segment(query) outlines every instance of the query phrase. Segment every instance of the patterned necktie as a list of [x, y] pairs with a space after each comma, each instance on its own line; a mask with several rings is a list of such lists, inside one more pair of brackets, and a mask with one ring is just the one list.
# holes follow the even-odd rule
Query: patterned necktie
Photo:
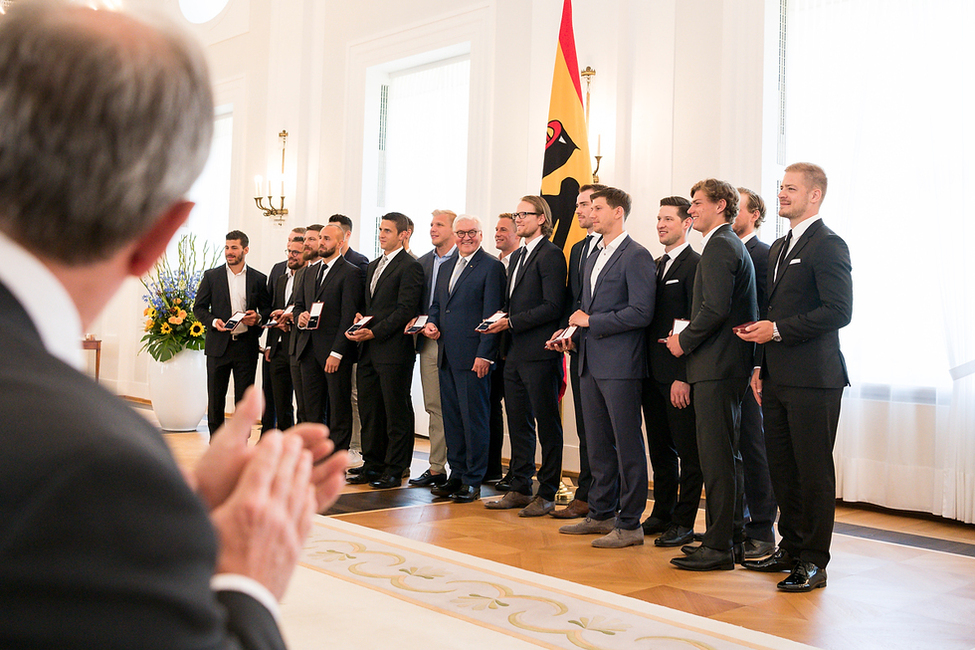
[[453, 270], [449, 283], [448, 289], [449, 293], [453, 292], [456, 282], [462, 273], [468, 262], [468, 258], [458, 257], [458, 259]]
[[581, 281], [584, 273], [585, 264], [589, 256], [590, 248], [594, 235], [591, 234], [586, 236], [584, 245], [583, 246], [579, 262], [579, 275]]
[[383, 255], [380, 260], [372, 279], [370, 286], [370, 296], [374, 296], [375, 289], [381, 274], [388, 260], [387, 256]]

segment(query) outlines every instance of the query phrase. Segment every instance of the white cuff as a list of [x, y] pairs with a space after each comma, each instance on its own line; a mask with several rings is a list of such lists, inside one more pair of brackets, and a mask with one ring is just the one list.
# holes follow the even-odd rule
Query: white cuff
[[238, 574], [223, 573], [214, 575], [211, 579], [210, 586], [213, 591], [236, 591], [250, 596], [263, 605], [272, 615], [276, 622], [280, 622], [280, 615], [278, 602], [268, 589], [254, 579]]

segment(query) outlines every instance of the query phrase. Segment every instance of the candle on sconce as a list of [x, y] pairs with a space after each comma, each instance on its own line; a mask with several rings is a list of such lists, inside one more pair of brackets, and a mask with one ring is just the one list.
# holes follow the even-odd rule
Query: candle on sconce
[[267, 197], [270, 199], [272, 196], [272, 182], [270, 178], [268, 178], [267, 181]]
[[284, 195], [284, 181], [283, 176], [280, 183], [280, 195], [283, 199]]
[[262, 185], [262, 176], [256, 174], [255, 178], [255, 182], [256, 190], [255, 197], [261, 197]]
[[597, 150], [596, 155], [599, 156], [601, 155], [601, 135], [597, 135]]

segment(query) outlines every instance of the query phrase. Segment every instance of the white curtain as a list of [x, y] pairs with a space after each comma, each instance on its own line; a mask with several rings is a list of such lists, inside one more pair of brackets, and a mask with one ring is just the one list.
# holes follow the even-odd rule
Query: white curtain
[[822, 212], [825, 222], [850, 244], [854, 274], [854, 319], [840, 334], [853, 385], [845, 396], [835, 451], [838, 497], [901, 509], [923, 511], [968, 522], [975, 521], [975, 235], [970, 197], [975, 196], [973, 108], [975, 47], [975, 4], [969, 0], [789, 0], [786, 70], [786, 162], [806, 160], [823, 165], [830, 181]]

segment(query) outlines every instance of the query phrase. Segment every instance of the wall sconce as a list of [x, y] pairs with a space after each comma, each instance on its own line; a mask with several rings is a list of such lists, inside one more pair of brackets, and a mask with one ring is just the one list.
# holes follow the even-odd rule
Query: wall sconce
[[262, 211], [264, 216], [272, 218], [279, 225], [283, 224], [289, 211], [284, 208], [285, 200], [284, 183], [285, 157], [286, 145], [288, 134], [285, 129], [278, 134], [281, 140], [282, 150], [281, 168], [280, 191], [280, 207], [276, 208], [273, 206], [272, 193], [272, 182], [270, 178], [267, 181], [266, 190], [267, 206], [264, 205], [262, 193], [264, 189], [263, 178], [259, 175], [255, 177], [256, 192], [254, 197], [257, 208]]
[[[587, 137], [589, 130], [590, 98], [590, 85], [593, 78], [597, 72], [591, 66], [587, 66], [586, 68], [580, 71], [580, 75], [584, 78], [586, 85], [585, 117], [587, 130]], [[599, 183], [598, 174], [601, 158], [601, 136], [597, 135], [597, 146], [595, 158], [596, 164], [593, 173], [593, 183]]]

